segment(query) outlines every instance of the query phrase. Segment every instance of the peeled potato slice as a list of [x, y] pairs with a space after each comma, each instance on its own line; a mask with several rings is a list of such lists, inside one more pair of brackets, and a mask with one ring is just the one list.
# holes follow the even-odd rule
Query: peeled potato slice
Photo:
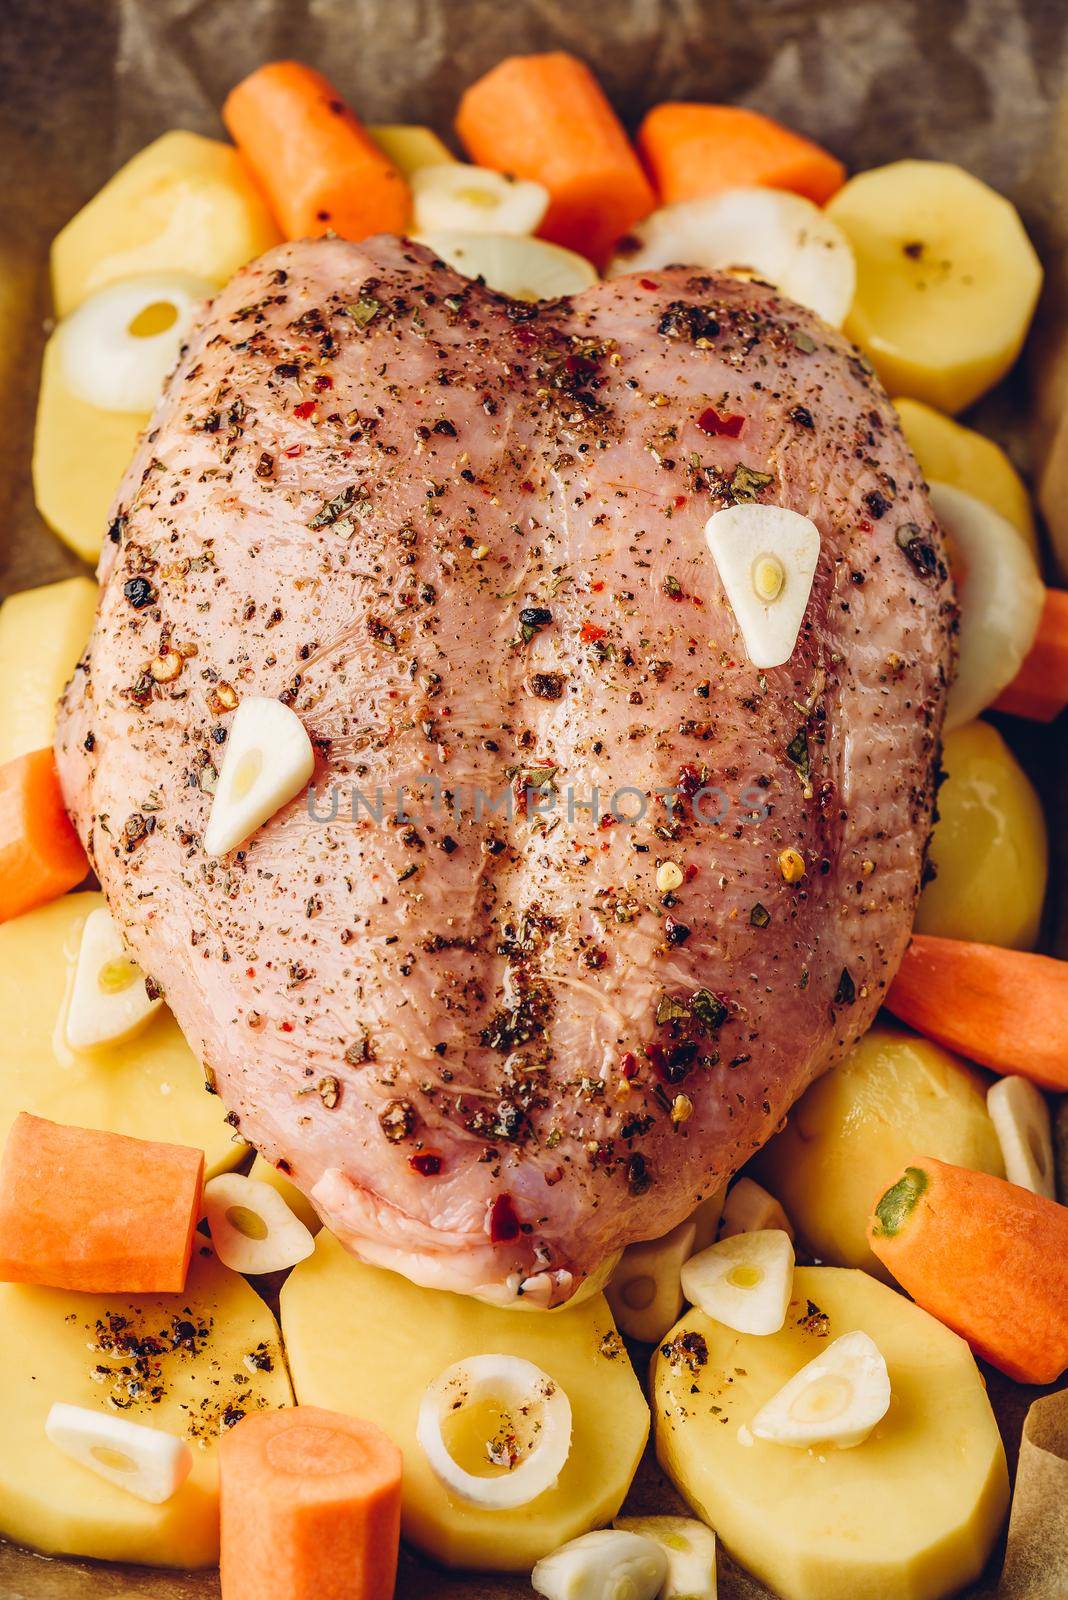
[[695, 1248], [696, 1222], [691, 1217], [661, 1239], [642, 1242], [626, 1247], [605, 1292], [617, 1326], [625, 1336], [649, 1343], [656, 1343], [678, 1318], [682, 1309], [681, 1269]]
[[515, 235], [532, 234], [542, 221], [549, 204], [549, 193], [543, 185], [470, 164], [441, 161], [412, 173], [409, 179], [412, 194], [413, 224], [417, 233], [440, 229]]
[[65, 1028], [67, 1042], [72, 1050], [90, 1050], [129, 1038], [142, 1029], [161, 1006], [161, 999], [149, 996], [144, 975], [127, 953], [119, 930], [106, 906], [100, 906], [90, 912], [83, 927]]
[[831, 199], [826, 212], [850, 239], [857, 260], [857, 291], [844, 331], [867, 353], [890, 394], [906, 394], [949, 412], [962, 410], [1002, 377], [1020, 351], [1041, 288], [1042, 268], [1014, 207], [986, 184], [953, 164], [905, 159], [855, 176]]
[[516, 299], [532, 302], [577, 294], [598, 281], [597, 272], [591, 263], [576, 253], [543, 240], [500, 234], [435, 229], [419, 235], [420, 240], [457, 271], [470, 278], [482, 278], [490, 289]]
[[0, 764], [52, 743], [57, 702], [83, 651], [91, 631], [97, 598], [97, 586], [87, 578], [77, 577], [10, 595], [0, 607]]
[[256, 1275], [290, 1268], [314, 1252], [314, 1240], [310, 1231], [290, 1210], [278, 1189], [269, 1184], [238, 1174], [224, 1174], [210, 1180], [204, 1187], [204, 1209], [216, 1254], [227, 1267], [247, 1275]]
[[173, 1496], [191, 1472], [194, 1459], [185, 1440], [155, 1428], [79, 1406], [53, 1403], [45, 1422], [45, 1435], [59, 1450], [109, 1482], [151, 1504], [162, 1504]]
[[657, 1600], [667, 1575], [667, 1558], [664, 1549], [652, 1540], [634, 1532], [612, 1529], [599, 1529], [574, 1539], [537, 1563], [530, 1576], [533, 1589], [547, 1600], [627, 1600]]
[[841, 326], [851, 306], [856, 276], [852, 250], [844, 233], [824, 212], [803, 197], [782, 191], [756, 187], [724, 190], [714, 195], [660, 208], [631, 230], [635, 246], [617, 254], [608, 265], [606, 277], [653, 271], [672, 265], [687, 265], [714, 270], [742, 270], [774, 284], [782, 293], [817, 312], [831, 326]]
[[949, 483], [991, 506], [1011, 523], [1034, 554], [1038, 555], [1038, 538], [1028, 489], [1007, 454], [994, 440], [919, 401], [899, 397], [893, 401], [905, 436], [926, 481]]
[[1050, 1199], [1056, 1199], [1054, 1160], [1048, 1104], [1039, 1089], [1029, 1081], [1019, 1076], [1010, 1076], [995, 1083], [987, 1093], [987, 1107], [999, 1140], [1004, 1160], [1006, 1177], [1010, 1182]]
[[689, 1260], [682, 1268], [683, 1296], [707, 1315], [742, 1334], [769, 1335], [781, 1330], [790, 1299], [795, 1255], [788, 1234], [774, 1228], [727, 1237]]
[[1045, 602], [1045, 590], [1034, 559], [1010, 522], [980, 500], [949, 484], [931, 483], [930, 496], [933, 509], [948, 538], [961, 609], [957, 672], [948, 697], [945, 726], [948, 732], [976, 718], [1015, 677], [1034, 640]]
[[369, 126], [367, 132], [407, 180], [421, 168], [446, 163], [456, 163], [456, 158], [434, 131], [427, 126], [415, 124], [382, 124]]

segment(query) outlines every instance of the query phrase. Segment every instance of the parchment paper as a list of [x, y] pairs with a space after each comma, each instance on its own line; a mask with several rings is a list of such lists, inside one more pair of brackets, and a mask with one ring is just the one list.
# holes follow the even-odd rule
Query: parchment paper
[[[459, 90], [508, 52], [573, 49], [591, 62], [628, 125], [660, 99], [732, 100], [767, 112], [829, 145], [855, 169], [914, 154], [959, 162], [1015, 199], [1043, 256], [1050, 282], [1030, 368], [1036, 394], [1020, 375], [982, 405], [982, 426], [1002, 437], [1025, 468], [1050, 459], [1068, 372], [1068, 199], [1066, 122], [1057, 107], [1068, 76], [1067, 0], [0, 0], [0, 594], [81, 570], [77, 561], [42, 525], [33, 507], [28, 475], [34, 404], [48, 305], [46, 257], [51, 237], [126, 157], [171, 126], [220, 135], [217, 107], [231, 84], [265, 59], [292, 54], [324, 69], [368, 121], [427, 121], [447, 135]], [[1020, 1461], [1026, 1503], [1014, 1509], [1011, 1580], [997, 1600], [1061, 1600], [1068, 1595], [1068, 1402], [1058, 1396], [1033, 1411]], [[44, 1560], [0, 1543], [0, 1595], [6, 1600], [206, 1600], [218, 1594], [217, 1578]], [[531, 1593], [526, 1581], [444, 1574], [405, 1553], [398, 1587], [402, 1600], [505, 1600]], [[1040, 784], [1050, 817], [1065, 815], [1065, 740], [1007, 723], [1005, 729]], [[988, 1383], [1012, 1464], [1034, 1393], [989, 1372]], [[633, 1510], [680, 1510], [672, 1489], [647, 1460], [627, 1502]], [[766, 1592], [720, 1555], [721, 1600], [762, 1600]], [[995, 1600], [999, 1559], [968, 1600]], [[1068, 953], [1065, 924], [1050, 907], [1052, 945]], [[1064, 880], [1063, 829], [1051, 829], [1060, 882]], [[1039, 1540], [1034, 1579], [1016, 1552]], [[1068, 437], [1062, 479], [1068, 504]]]

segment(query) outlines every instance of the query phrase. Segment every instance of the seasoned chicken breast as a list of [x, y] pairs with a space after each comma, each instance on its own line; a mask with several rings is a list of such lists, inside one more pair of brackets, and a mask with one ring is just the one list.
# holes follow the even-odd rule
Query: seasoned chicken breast
[[[571, 302], [518, 305], [458, 277], [416, 245], [384, 239], [287, 244], [241, 271], [205, 312], [122, 486], [100, 571], [103, 588], [95, 633], [62, 707], [56, 747], [65, 796], [130, 949], [162, 990], [239, 1131], [300, 1185], [354, 1252], [430, 1285], [545, 1304], [562, 1302], [618, 1246], [668, 1231], [769, 1137], [797, 1096], [870, 1023], [907, 940], [924, 862], [955, 610], [937, 526], [892, 410], [866, 364], [837, 333], [763, 284], [679, 268], [599, 285]], [[787, 506], [816, 522], [822, 549], [806, 617], [790, 663], [764, 672], [751, 666], [703, 535], [711, 512], [747, 500]], [[279, 697], [302, 719], [318, 753], [311, 786], [226, 859], [208, 859], [201, 843], [234, 707], [247, 695]]]

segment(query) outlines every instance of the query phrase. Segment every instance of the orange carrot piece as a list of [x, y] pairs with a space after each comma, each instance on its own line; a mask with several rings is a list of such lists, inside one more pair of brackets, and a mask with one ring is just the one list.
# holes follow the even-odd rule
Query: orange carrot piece
[[394, 1443], [373, 1423], [315, 1407], [301, 1406], [282, 1410], [251, 1412], [223, 1436], [220, 1446], [221, 1584], [223, 1600], [393, 1600], [400, 1529], [402, 1457]]
[[628, 137], [592, 72], [582, 61], [564, 51], [506, 58], [464, 92], [456, 119], [456, 131], [474, 162], [545, 185], [552, 200], [539, 232], [547, 239], [580, 252], [602, 266], [618, 238], [655, 207], [655, 196]]
[[223, 120], [261, 186], [282, 232], [289, 239], [319, 236], [329, 231], [355, 241], [377, 233], [403, 233], [410, 215], [410, 194], [403, 176], [374, 141], [325, 77], [298, 62], [284, 61], [263, 65], [232, 89], [223, 106]]
[[1029, 653], [1016, 677], [995, 702], [994, 709], [1041, 722], [1053, 721], [1068, 704], [1068, 592], [1049, 589], [1036, 637]]
[[25, 754], [0, 766], [0, 923], [59, 897], [78, 884], [89, 872], [89, 864], [76, 833], [66, 813], [51, 749], [42, 749]]
[[638, 147], [664, 204], [701, 197], [725, 188], [739, 186], [763, 186], [794, 191], [821, 206], [843, 185], [847, 171], [842, 163], [823, 148], [756, 111], [737, 106], [669, 102], [658, 105], [645, 115], [637, 136]]
[[100, 1293], [180, 1292], [184, 1287], [200, 1205], [205, 1155], [200, 1150], [60, 1124], [21, 1112], [12, 1126], [0, 1165], [0, 1281], [32, 1283], [57, 1288]]
[[915, 933], [883, 1003], [896, 1017], [932, 1040], [1000, 1074], [1024, 1076], [1047, 1090], [1068, 1091], [1068, 962], [1042, 955]]
[[922, 1157], [907, 1166], [899, 1179], [877, 1201], [867, 1229], [872, 1250], [917, 1303], [968, 1341], [976, 1353], [1019, 1382], [1042, 1384], [1054, 1381], [1068, 1365], [1068, 1208], [996, 1177]]

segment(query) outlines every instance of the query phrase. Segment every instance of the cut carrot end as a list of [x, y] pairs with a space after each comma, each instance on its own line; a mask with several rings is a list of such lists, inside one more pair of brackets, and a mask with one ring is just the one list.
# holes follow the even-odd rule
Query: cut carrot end
[[264, 65], [233, 88], [223, 106], [223, 120], [263, 190], [281, 231], [290, 239], [319, 236], [329, 231], [356, 241], [378, 232], [402, 233], [410, 215], [410, 195], [406, 181], [324, 76], [297, 62], [282, 61]]
[[725, 188], [740, 186], [760, 186], [791, 190], [822, 206], [843, 184], [847, 173], [843, 164], [822, 147], [756, 111], [738, 106], [667, 102], [653, 108], [643, 120], [636, 141], [663, 203], [699, 198]]
[[1016, 677], [995, 702], [994, 710], [1042, 722], [1051, 722], [1068, 706], [1068, 592], [1050, 589], [1047, 593], [1045, 605], [1033, 645]]
[[59, 1124], [21, 1112], [10, 1131], [0, 1167], [0, 1280], [97, 1293], [178, 1293], [184, 1288], [198, 1215], [204, 1164], [203, 1151]]
[[221, 1581], [224, 1600], [289, 1600], [327, 1595], [333, 1600], [389, 1600], [393, 1593], [400, 1528], [401, 1454], [391, 1440], [374, 1424], [312, 1406], [249, 1414], [224, 1436], [220, 1449], [221, 1530]]
[[65, 809], [51, 749], [40, 749], [17, 758], [0, 767], [0, 921], [5, 921], [56, 898], [77, 885], [89, 873], [89, 863]]

